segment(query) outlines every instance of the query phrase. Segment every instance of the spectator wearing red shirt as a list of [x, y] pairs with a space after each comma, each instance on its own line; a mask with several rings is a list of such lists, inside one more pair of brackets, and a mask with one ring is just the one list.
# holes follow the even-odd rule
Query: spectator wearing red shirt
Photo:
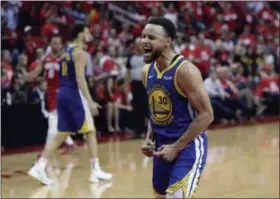
[[274, 13], [273, 11], [268, 3], [269, 2], [265, 2], [264, 4], [264, 8], [257, 13], [257, 17], [260, 19], [262, 19], [268, 23], [269, 23], [273, 22], [274, 18], [275, 18]]
[[25, 39], [24, 37], [25, 43], [24, 55], [25, 54], [26, 54], [28, 58], [28, 64], [31, 64], [32, 61], [36, 59], [36, 49], [44, 47], [45, 43], [45, 42], [42, 37], [34, 36], [32, 36], [32, 27], [30, 26], [26, 26], [24, 30], [25, 34]]
[[100, 14], [96, 9], [92, 8], [91, 9], [89, 12], [89, 18], [91, 25], [99, 24], [100, 22]]
[[48, 41], [54, 36], [59, 34], [59, 30], [58, 26], [53, 22], [55, 21], [54, 17], [49, 17], [46, 19], [46, 23], [42, 26], [41, 31], [42, 31], [42, 35], [47, 38]]
[[239, 21], [239, 17], [237, 13], [233, 7], [231, 2], [225, 2], [224, 8], [223, 17], [228, 26], [230, 31], [232, 31], [236, 30], [238, 19]]
[[278, 95], [278, 97], [280, 93], [279, 86], [279, 79], [280, 81], [279, 75], [274, 75], [276, 76], [268, 76], [261, 78], [261, 80], [257, 87], [255, 91], [255, 95], [262, 98], [263, 97], [270, 95]]
[[217, 18], [216, 22], [214, 22], [212, 26], [211, 31], [213, 34], [213, 39], [215, 40], [219, 38], [221, 33], [226, 30], [229, 30], [229, 27], [227, 23], [225, 23], [225, 21], [223, 17], [223, 15], [219, 14], [218, 13], [216, 20]]
[[203, 17], [203, 13], [202, 4], [201, 2], [183, 1], [181, 2], [180, 3], [180, 7], [184, 8], [188, 8], [194, 15], [195, 19], [199, 22], [202, 22]]
[[194, 49], [194, 54], [198, 61], [197, 66], [200, 70], [202, 74], [203, 79], [207, 78], [209, 76], [210, 68], [210, 61], [212, 57], [212, 54], [211, 47], [205, 44], [205, 40], [204, 37], [201, 37], [198, 41], [197, 39], [197, 44], [195, 50]]
[[[122, 111], [126, 111], [131, 112], [133, 109], [130, 103], [131, 102], [131, 98], [129, 101], [129, 92], [130, 94], [131, 96], [131, 90], [129, 91], [129, 89], [126, 84], [124, 79], [119, 79], [118, 81], [117, 79], [116, 86], [114, 92], [115, 100], [116, 98], [114, 105], [114, 113], [115, 131], [119, 132], [121, 131], [120, 124], [121, 120], [120, 119], [120, 112]], [[126, 121], [130, 118], [128, 117], [122, 119], [126, 119]]]
[[100, 22], [101, 26], [100, 24], [101, 34], [101, 39], [107, 41], [108, 37], [109, 39], [109, 35], [111, 28], [110, 22], [106, 19], [102, 18], [101, 18]]
[[239, 41], [244, 44], [247, 45], [253, 46], [256, 42], [256, 38], [254, 34], [251, 33], [250, 26], [248, 25], [247, 24], [244, 28], [244, 30], [239, 37]]
[[279, 110], [280, 89], [279, 87], [280, 81], [280, 76], [274, 72], [273, 67], [272, 65], [265, 65], [265, 66], [261, 74], [261, 79], [255, 90], [255, 94], [257, 98], [262, 100], [267, 107], [267, 108], [266, 112], [273, 115], [278, 114]]
[[203, 12], [204, 19], [205, 23], [208, 27], [212, 25], [213, 21], [215, 21], [216, 20], [217, 12], [216, 8], [213, 6], [211, 2], [203, 2], [202, 8]]
[[145, 18], [142, 20], [137, 24], [136, 25], [133, 29], [132, 32], [133, 37], [136, 38], [140, 36], [141, 36], [141, 34], [144, 28], [144, 26], [146, 22], [146, 18]]
[[264, 35], [266, 37], [270, 35], [273, 35], [273, 24], [269, 23], [269, 24], [263, 20], [260, 20], [258, 26], [257, 24], [256, 31], [259, 33], [257, 34]]
[[97, 61], [100, 68], [104, 73], [108, 74], [108, 78], [106, 78], [103, 88], [100, 88], [101, 90], [103, 89], [104, 91], [104, 95], [103, 100], [107, 103], [106, 106], [107, 126], [107, 130], [110, 132], [114, 132], [115, 130], [112, 125], [114, 109], [114, 103], [116, 99], [115, 95], [114, 97], [115, 80], [118, 74], [117, 67], [112, 57], [108, 55], [109, 49], [105, 47], [104, 52], [98, 52], [96, 56], [97, 57]]

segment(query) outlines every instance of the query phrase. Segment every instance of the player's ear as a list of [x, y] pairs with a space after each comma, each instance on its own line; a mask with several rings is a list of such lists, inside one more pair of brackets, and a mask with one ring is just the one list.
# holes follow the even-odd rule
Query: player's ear
[[165, 42], [166, 46], [170, 46], [172, 42], [172, 39], [170, 37], [166, 37]]

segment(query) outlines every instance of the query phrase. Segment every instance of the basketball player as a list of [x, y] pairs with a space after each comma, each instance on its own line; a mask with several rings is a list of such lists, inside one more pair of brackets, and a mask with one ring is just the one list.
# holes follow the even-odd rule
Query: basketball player
[[[53, 36], [50, 43], [51, 49], [51, 50], [46, 57], [41, 59], [37, 67], [32, 71], [25, 75], [25, 79], [28, 80], [32, 80], [39, 76], [40, 73], [44, 70], [45, 74], [45, 78], [47, 82], [48, 87], [47, 88], [47, 93], [48, 115], [48, 131], [46, 143], [48, 143], [53, 139], [57, 132], [57, 123], [58, 123], [56, 107], [56, 98], [58, 89], [59, 79], [59, 65], [62, 45], [61, 38], [58, 36]], [[69, 136], [68, 136], [65, 142], [72, 150], [74, 147], [74, 143], [71, 137]], [[44, 63], [42, 65], [42, 63], [44, 59]]]
[[88, 147], [87, 146], [91, 160], [91, 173], [89, 179], [90, 182], [97, 182], [100, 180], [112, 180], [112, 174], [103, 172], [100, 167], [97, 152], [97, 144], [94, 125], [92, 117], [98, 115], [98, 109], [100, 106], [92, 100], [85, 78], [85, 69], [87, 56], [84, 50], [85, 44], [91, 41], [92, 37], [88, 28], [81, 24], [75, 24], [72, 30], [72, 34], [74, 41], [65, 48], [61, 57], [59, 72], [59, 88], [57, 96], [58, 128], [58, 133], [51, 142], [47, 144], [42, 156], [29, 171], [28, 174], [42, 183], [46, 185], [54, 184], [52, 180], [48, 177], [45, 170], [47, 164], [50, 157], [55, 151], [65, 140], [69, 134], [80, 133], [86, 135], [85, 137]]
[[146, 139], [141, 149], [144, 154], [149, 157], [153, 156], [153, 185], [156, 198], [188, 198], [193, 197], [206, 161], [207, 151], [207, 137], [205, 131], [213, 120], [213, 113], [207, 93], [204, 87], [201, 75], [198, 69], [191, 63], [185, 60], [183, 56], [177, 55], [172, 51], [172, 41], [175, 39], [176, 31], [174, 24], [168, 19], [160, 17], [156, 17], [150, 19], [144, 29], [142, 35], [142, 45], [144, 52], [144, 60], [146, 64], [142, 71], [142, 78], [148, 94], [149, 108], [149, 128]]

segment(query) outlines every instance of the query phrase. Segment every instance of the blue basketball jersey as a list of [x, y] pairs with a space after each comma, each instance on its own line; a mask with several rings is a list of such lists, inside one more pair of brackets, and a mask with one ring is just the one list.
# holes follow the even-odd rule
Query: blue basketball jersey
[[145, 82], [148, 95], [149, 109], [149, 116], [153, 131], [156, 134], [158, 134], [167, 138], [179, 138], [183, 134], [190, 124], [195, 116], [195, 112], [184, 95], [184, 94], [180, 89], [177, 84], [176, 73], [183, 64], [187, 62], [183, 56], [177, 55], [171, 64], [167, 68], [160, 72], [157, 67], [155, 62], [151, 63], [147, 70], [146, 74], [146, 78]]
[[64, 50], [62, 55], [61, 56], [60, 66], [59, 73], [59, 87], [63, 87], [78, 88], [78, 84], [76, 78], [75, 68], [75, 64], [73, 60], [73, 54], [74, 50], [78, 48], [78, 46], [73, 44], [69, 44]]
[[58, 131], [61, 133], [73, 134], [78, 133], [89, 133], [95, 130], [93, 119], [86, 99], [80, 90], [77, 82], [75, 68], [75, 64], [73, 58], [73, 52], [80, 47], [76, 46], [78, 45], [70, 44], [65, 48], [61, 57], [59, 73], [59, 87], [57, 95], [57, 102], [58, 124]]

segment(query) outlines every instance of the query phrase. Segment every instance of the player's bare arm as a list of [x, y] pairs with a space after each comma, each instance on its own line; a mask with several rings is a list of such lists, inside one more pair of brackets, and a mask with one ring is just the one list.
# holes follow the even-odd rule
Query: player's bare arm
[[[146, 138], [142, 146], [141, 145], [141, 149], [144, 155], [146, 155], [148, 157], [152, 157], [155, 148], [153, 140], [154, 140], [153, 135], [153, 133], [150, 121], [148, 123], [148, 128]], [[142, 81], [145, 88], [146, 86], [146, 79], [147, 71], [149, 66], [147, 65], [145, 65], [142, 70], [141, 77], [142, 75]]]
[[209, 125], [211, 124], [214, 119], [213, 112], [208, 94], [203, 84], [203, 80], [202, 79], [201, 74], [197, 67], [192, 64], [188, 62], [178, 70], [177, 76], [178, 85], [183, 92], [187, 98], [192, 107], [194, 108], [197, 113], [197, 115], [192, 122], [184, 134], [174, 144], [174, 146], [178, 152], [182, 150], [193, 140], [199, 135], [206, 130]]
[[86, 60], [87, 59], [86, 54], [82, 49], [78, 49], [73, 52], [73, 59], [74, 57], [76, 76], [77, 82], [82, 93], [85, 97], [86, 98], [93, 115], [98, 115], [98, 110], [97, 108], [101, 107], [96, 103], [93, 100], [90, 94], [86, 80], [85, 76], [85, 72]]
[[37, 67], [32, 71], [24, 74], [24, 80], [28, 81], [32, 81], [39, 76], [39, 75], [43, 70], [43, 60], [40, 60], [40, 61]]

